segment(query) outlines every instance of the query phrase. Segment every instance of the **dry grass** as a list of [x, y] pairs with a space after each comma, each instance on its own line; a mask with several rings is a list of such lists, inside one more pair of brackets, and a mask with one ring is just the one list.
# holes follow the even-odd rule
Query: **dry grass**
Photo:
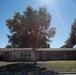
[[28, 64], [32, 64], [34, 62], [0, 62], [0, 66], [3, 66], [12, 64], [23, 63]]

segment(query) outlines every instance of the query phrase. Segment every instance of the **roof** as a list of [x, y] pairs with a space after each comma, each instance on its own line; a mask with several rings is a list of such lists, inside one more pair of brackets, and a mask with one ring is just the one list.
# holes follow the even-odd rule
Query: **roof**
[[[37, 48], [37, 51], [76, 51], [76, 48]], [[29, 50], [29, 51], [33, 49], [31, 48], [0, 48], [0, 52], [11, 51], [18, 51], [25, 50]]]
[[32, 48], [0, 48], [0, 52], [3, 51], [1, 52], [6, 51], [16, 51], [27, 50], [32, 50]]
[[39, 48], [38, 51], [75, 51], [76, 49], [76, 48]]

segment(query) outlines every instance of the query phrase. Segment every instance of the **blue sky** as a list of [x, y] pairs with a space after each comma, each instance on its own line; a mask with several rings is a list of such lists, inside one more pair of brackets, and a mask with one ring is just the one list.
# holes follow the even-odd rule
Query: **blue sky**
[[52, 20], [50, 26], [55, 27], [56, 27], [56, 33], [54, 37], [53, 39], [52, 37], [52, 43], [50, 44], [51, 48], [60, 48], [63, 44], [64, 46], [64, 43], [69, 36], [71, 27], [72, 23], [73, 25], [74, 20], [76, 17], [76, 0], [0, 0], [0, 48], [4, 48], [8, 43], [8, 39], [6, 35], [9, 34], [10, 34], [8, 29], [6, 25], [6, 20], [13, 17], [15, 12], [20, 12], [22, 15], [23, 11], [25, 11], [28, 6], [30, 6], [35, 9], [38, 9], [40, 7], [45, 6], [47, 7], [47, 11], [52, 15]]

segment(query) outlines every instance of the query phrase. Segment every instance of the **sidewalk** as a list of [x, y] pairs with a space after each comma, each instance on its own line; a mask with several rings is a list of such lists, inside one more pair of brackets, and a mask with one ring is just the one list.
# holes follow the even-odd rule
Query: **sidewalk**
[[[57, 75], [76, 75], [76, 72], [59, 72]], [[57, 74], [53, 74], [55, 75]]]

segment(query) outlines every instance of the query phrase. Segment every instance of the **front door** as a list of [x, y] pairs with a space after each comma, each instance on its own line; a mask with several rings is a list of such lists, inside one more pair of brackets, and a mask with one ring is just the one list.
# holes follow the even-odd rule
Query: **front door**
[[68, 59], [67, 54], [64, 54], [64, 59]]
[[43, 60], [46, 60], [46, 52], [43, 52]]

